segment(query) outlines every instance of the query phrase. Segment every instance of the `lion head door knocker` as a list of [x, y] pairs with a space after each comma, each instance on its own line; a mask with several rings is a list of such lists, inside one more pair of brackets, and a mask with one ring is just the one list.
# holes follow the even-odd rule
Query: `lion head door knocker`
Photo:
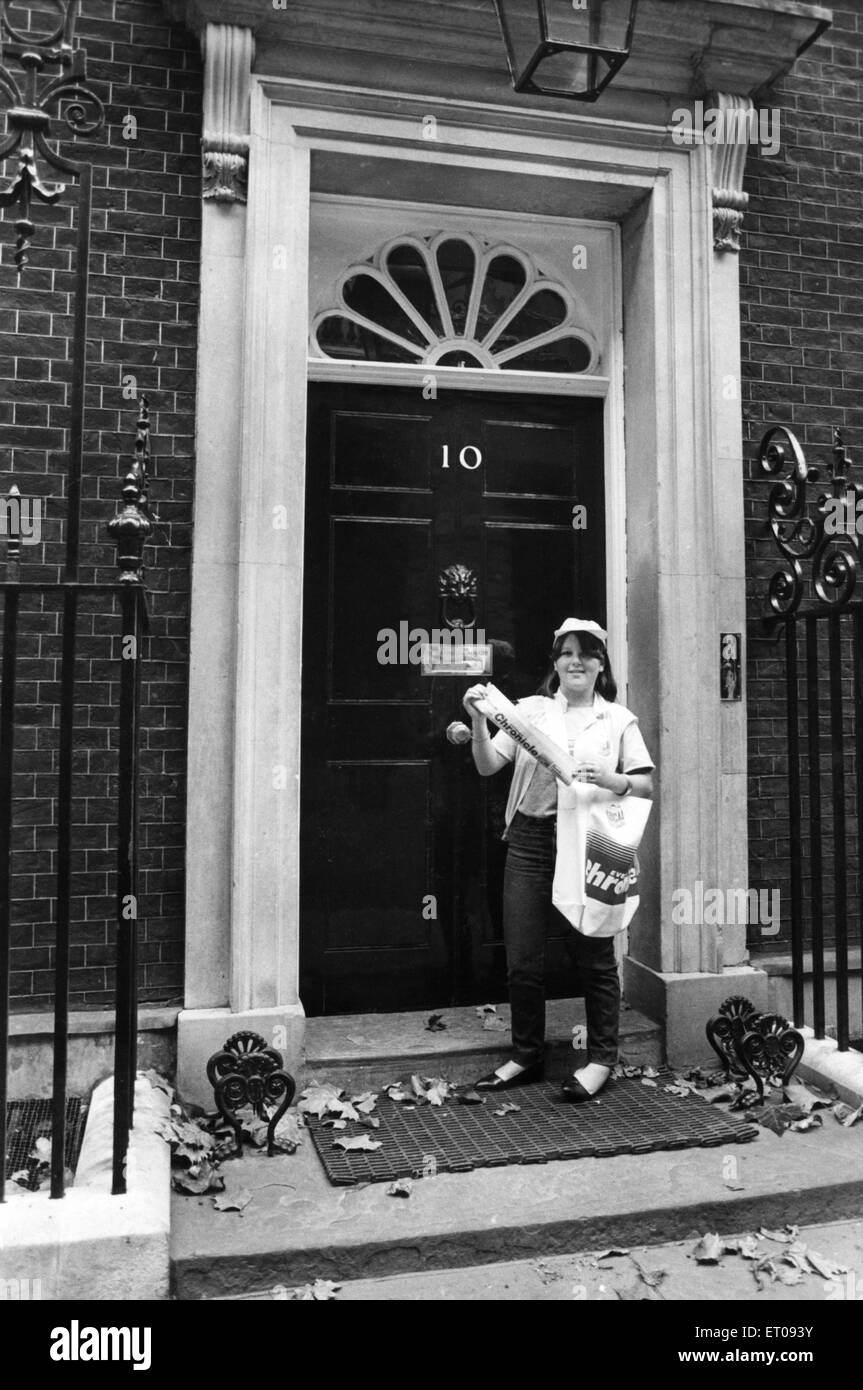
[[438, 579], [438, 592], [441, 602], [441, 618], [448, 627], [455, 629], [465, 629], [474, 627], [476, 622], [475, 603], [477, 592], [477, 580], [475, 572], [461, 564], [453, 564], [441, 572]]

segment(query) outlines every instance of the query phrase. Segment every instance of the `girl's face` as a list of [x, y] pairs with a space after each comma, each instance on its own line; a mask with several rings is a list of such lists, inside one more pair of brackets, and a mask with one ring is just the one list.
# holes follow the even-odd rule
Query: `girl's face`
[[577, 634], [569, 634], [564, 640], [560, 653], [555, 662], [555, 668], [559, 677], [561, 690], [567, 697], [578, 696], [586, 702], [592, 698], [597, 679], [605, 664], [601, 657], [583, 654]]

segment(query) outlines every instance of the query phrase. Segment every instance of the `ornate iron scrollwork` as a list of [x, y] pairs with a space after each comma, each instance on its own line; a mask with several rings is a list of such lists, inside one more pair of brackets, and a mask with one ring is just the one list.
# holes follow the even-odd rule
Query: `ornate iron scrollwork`
[[[809, 467], [796, 436], [786, 426], [775, 426], [766, 432], [759, 447], [759, 462], [764, 473], [777, 478], [788, 467], [790, 472], [771, 489], [768, 501], [768, 516], [771, 533], [783, 559], [769, 582], [769, 600], [772, 610], [781, 617], [796, 612], [805, 594], [803, 562], [811, 561], [811, 583], [819, 606], [837, 610], [849, 602], [854, 592], [862, 564], [856, 522], [858, 501], [863, 497], [863, 485], [849, 481], [851, 460], [843, 444], [841, 431], [835, 429], [828, 491], [819, 494], [813, 515], [807, 511], [807, 485], [819, 481], [818, 471]], [[853, 524], [828, 530], [827, 519], [847, 515], [849, 507], [854, 513]]]
[[729, 998], [720, 1006], [718, 1015], [707, 1021], [706, 1032], [709, 1043], [717, 1055], [726, 1074], [745, 1074], [745, 1070], [737, 1054], [737, 1046], [753, 1019], [757, 1017], [757, 1009], [747, 997], [737, 995]]
[[261, 1120], [268, 1119], [266, 1106], [276, 1104], [278, 1108], [269, 1120], [267, 1132], [267, 1154], [272, 1157], [274, 1150], [274, 1136], [277, 1125], [294, 1098], [297, 1086], [293, 1078], [284, 1068], [282, 1056], [276, 1049], [269, 1047], [263, 1037], [251, 1031], [241, 1031], [229, 1038], [222, 1049], [209, 1059], [206, 1069], [218, 1109], [234, 1130], [237, 1156], [242, 1153], [242, 1123], [235, 1113], [239, 1108], [250, 1107]]
[[[31, 215], [33, 198], [50, 205], [57, 202], [65, 190], [65, 184], [48, 184], [40, 174], [36, 156], [40, 156], [50, 168], [73, 175], [79, 173], [82, 166], [61, 156], [47, 144], [51, 123], [50, 107], [66, 102], [63, 120], [73, 134], [92, 134], [104, 124], [105, 112], [99, 97], [86, 85], [86, 52], [80, 48], [72, 51], [78, 0], [48, 0], [59, 16], [52, 31], [44, 35], [16, 30], [9, 18], [10, 0], [0, 0], [0, 100], [4, 102], [8, 135], [0, 147], [0, 163], [18, 151], [18, 169], [11, 183], [0, 189], [0, 207], [20, 205], [20, 215], [15, 224], [16, 234], [15, 260], [20, 274], [29, 259], [27, 254], [35, 228]], [[21, 85], [6, 65], [6, 57], [15, 57], [24, 74]], [[46, 67], [59, 67], [60, 73], [40, 88], [40, 77]]]
[[[474, 604], [477, 594], [477, 578], [475, 572], [463, 565], [456, 563], [448, 567], [440, 573], [438, 581], [438, 593], [441, 600], [442, 619], [450, 628], [461, 629], [473, 627], [476, 621]], [[455, 609], [455, 616], [451, 616], [451, 609]]]
[[776, 1014], [766, 1014], [757, 1017], [753, 1028], [745, 1033], [738, 1046], [738, 1053], [748, 1073], [755, 1080], [758, 1092], [758, 1100], [754, 1103], [762, 1103], [764, 1098], [764, 1081], [776, 1076], [780, 1078], [781, 1086], [785, 1086], [802, 1058], [804, 1047], [804, 1037], [783, 1017]]
[[757, 1093], [750, 1103], [757, 1105], [764, 1102], [764, 1082], [776, 1076], [785, 1086], [802, 1058], [804, 1047], [804, 1038], [785, 1018], [777, 1014], [760, 1014], [748, 998], [737, 995], [725, 1000], [718, 1012], [706, 1025], [707, 1039], [719, 1058], [728, 1079], [751, 1078], [755, 1083]]

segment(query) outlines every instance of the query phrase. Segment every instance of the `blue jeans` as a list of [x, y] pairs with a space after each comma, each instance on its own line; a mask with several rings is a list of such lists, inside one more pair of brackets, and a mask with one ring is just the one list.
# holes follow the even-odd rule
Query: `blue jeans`
[[[552, 903], [556, 817], [540, 818], [516, 814], [509, 830], [508, 851], [504, 877], [503, 920], [512, 1021], [513, 1060], [522, 1065], [530, 1065], [543, 1059], [545, 1030], [545, 948], [547, 929], [553, 917], [560, 917]], [[584, 985], [587, 1028], [587, 1053], [589, 1062], [612, 1066], [617, 1062], [620, 990], [613, 938], [586, 938], [566, 922], [571, 955]]]

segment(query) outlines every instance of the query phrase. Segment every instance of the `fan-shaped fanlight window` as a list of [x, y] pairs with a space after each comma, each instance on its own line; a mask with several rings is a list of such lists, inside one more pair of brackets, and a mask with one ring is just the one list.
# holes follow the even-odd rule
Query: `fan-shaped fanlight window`
[[370, 262], [353, 267], [341, 278], [340, 305], [318, 315], [313, 327], [313, 351], [334, 359], [556, 373], [583, 373], [597, 370], [598, 356], [593, 338], [578, 319], [575, 301], [567, 286], [545, 279], [525, 254], [509, 246], [489, 247], [473, 236], [442, 233], [430, 238], [403, 237], [387, 244]]

